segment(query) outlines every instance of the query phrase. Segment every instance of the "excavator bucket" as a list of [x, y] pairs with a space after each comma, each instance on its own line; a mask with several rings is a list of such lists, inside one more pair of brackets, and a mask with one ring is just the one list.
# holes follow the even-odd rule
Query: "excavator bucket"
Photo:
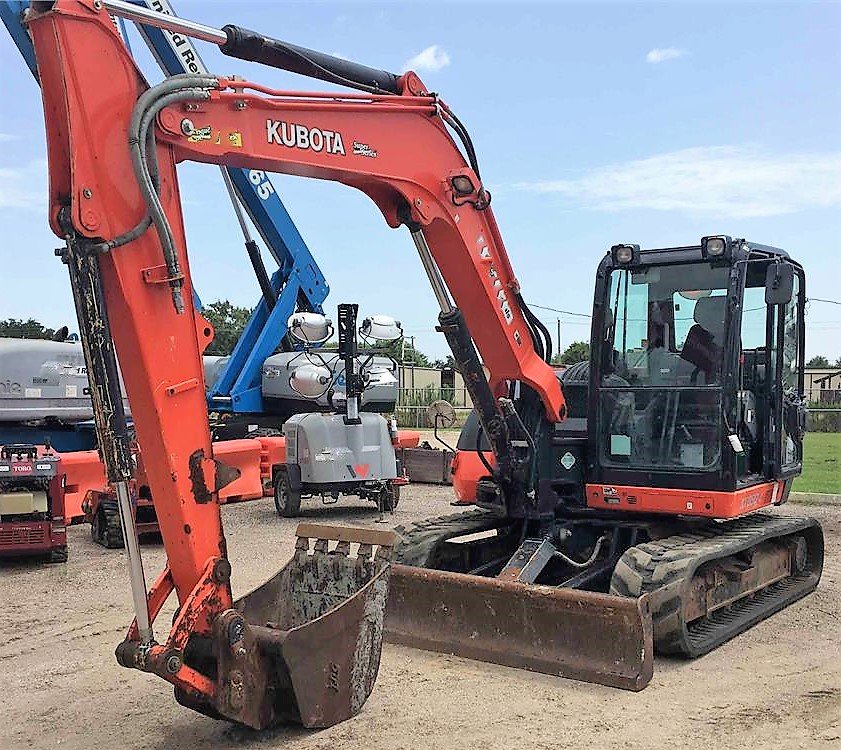
[[653, 671], [653, 626], [647, 596], [632, 598], [532, 584], [396, 564], [392, 566], [389, 600], [386, 617], [386, 638], [388, 642], [635, 691], [643, 689], [650, 681]]
[[259, 729], [282, 722], [297, 722], [311, 728], [331, 726], [358, 713], [372, 690], [378, 672], [382, 643], [384, 615], [389, 586], [390, 558], [395, 541], [394, 532], [301, 523], [296, 532], [298, 539], [294, 558], [274, 577], [234, 603], [234, 608], [222, 613], [214, 623], [213, 652], [216, 664], [215, 713]]

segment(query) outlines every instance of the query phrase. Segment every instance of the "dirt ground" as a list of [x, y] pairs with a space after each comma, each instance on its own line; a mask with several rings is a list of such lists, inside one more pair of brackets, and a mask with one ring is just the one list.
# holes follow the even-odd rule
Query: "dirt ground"
[[[322, 732], [285, 728], [261, 734], [199, 716], [175, 703], [170, 688], [159, 678], [118, 667], [112, 654], [132, 615], [123, 552], [94, 546], [84, 525], [70, 529], [70, 559], [66, 565], [5, 564], [0, 570], [0, 749], [60, 748], [92, 750], [238, 748], [328, 749], [505, 748], [841, 748], [841, 509], [789, 506], [786, 511], [815, 515], [823, 522], [827, 538], [827, 563], [817, 592], [702, 659], [691, 662], [657, 659], [652, 685], [637, 694], [385, 644], [376, 689], [358, 717]], [[274, 573], [291, 555], [295, 520], [278, 520], [271, 499], [223, 507], [235, 592], [240, 594]], [[394, 524], [449, 512], [449, 489], [411, 486], [390, 522]], [[305, 502], [305, 518], [369, 525], [378, 517], [372, 507], [344, 502], [329, 508]], [[165, 560], [160, 543], [143, 545], [147, 578], [152, 578]], [[160, 623], [168, 623], [171, 609], [162, 613]]]

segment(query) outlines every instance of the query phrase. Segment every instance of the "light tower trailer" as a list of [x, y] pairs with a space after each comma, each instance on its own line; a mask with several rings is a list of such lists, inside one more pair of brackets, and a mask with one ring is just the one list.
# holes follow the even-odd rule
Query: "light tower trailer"
[[[276, 469], [274, 484], [276, 509], [279, 515], [291, 518], [299, 514], [302, 497], [321, 496], [323, 502], [337, 501], [341, 495], [353, 495], [375, 502], [381, 511], [394, 511], [399, 501], [400, 486], [409, 482], [397, 460], [394, 447], [396, 428], [380, 414], [360, 411], [360, 400], [366, 386], [364, 361], [357, 369], [358, 346], [356, 329], [358, 309], [357, 304], [340, 304], [338, 308], [338, 328], [339, 356], [344, 364], [346, 399], [344, 408], [332, 413], [309, 413], [292, 415], [284, 424], [283, 429], [286, 445], [286, 463]], [[321, 378], [328, 393], [334, 383], [325, 367]], [[294, 371], [289, 383], [295, 387]], [[365, 324], [370, 328], [372, 324], [369, 318]]]

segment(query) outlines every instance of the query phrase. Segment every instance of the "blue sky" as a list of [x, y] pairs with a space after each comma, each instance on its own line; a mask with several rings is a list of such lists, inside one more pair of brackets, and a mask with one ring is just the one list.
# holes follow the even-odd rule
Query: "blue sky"
[[[180, 15], [215, 26], [234, 22], [286, 40], [396, 71], [410, 62], [430, 88], [439, 92], [470, 130], [502, 233], [528, 302], [583, 314], [589, 313], [595, 268], [606, 249], [620, 241], [653, 247], [696, 243], [702, 235], [723, 233], [785, 248], [806, 266], [808, 297], [841, 300], [841, 92], [837, 83], [841, 62], [841, 4], [833, 3], [379, 3], [173, 2]], [[340, 302], [359, 301], [363, 312], [396, 315], [421, 349], [434, 356], [446, 354], [446, 343], [434, 330], [437, 308], [407, 233], [388, 229], [375, 206], [364, 195], [335, 184], [278, 176], [273, 181], [331, 285], [328, 312]], [[54, 327], [74, 318], [66, 271], [51, 251], [59, 244], [47, 227], [44, 125], [38, 89], [10, 39], [0, 31], [0, 94], [0, 225], [5, 285], [0, 296], [0, 318], [33, 316]], [[252, 305], [259, 295], [216, 168], [189, 164], [180, 168], [192, 271], [201, 297]], [[807, 312], [807, 353], [841, 357], [841, 306], [812, 301]], [[200, 52], [212, 72], [245, 74], [275, 87], [317, 89], [308, 79], [226, 58], [215, 47], [200, 43]], [[553, 329], [561, 317], [563, 344], [590, 337], [588, 318], [535, 310]], [[130, 40], [150, 81], [161, 77], [136, 33]]]

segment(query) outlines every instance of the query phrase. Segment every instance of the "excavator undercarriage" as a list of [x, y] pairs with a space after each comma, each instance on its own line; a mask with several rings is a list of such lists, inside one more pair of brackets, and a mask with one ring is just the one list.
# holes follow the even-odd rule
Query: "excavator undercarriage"
[[634, 690], [645, 688], [652, 675], [652, 653], [698, 657], [816, 589], [823, 563], [823, 535], [816, 520], [764, 513], [727, 522], [697, 521], [571, 517], [557, 521], [570, 535], [591, 539], [583, 548], [590, 561], [561, 560], [547, 538], [527, 539], [523, 523], [513, 523], [486, 511], [476, 510], [434, 518], [396, 529], [399, 537], [386, 622], [387, 641]]

